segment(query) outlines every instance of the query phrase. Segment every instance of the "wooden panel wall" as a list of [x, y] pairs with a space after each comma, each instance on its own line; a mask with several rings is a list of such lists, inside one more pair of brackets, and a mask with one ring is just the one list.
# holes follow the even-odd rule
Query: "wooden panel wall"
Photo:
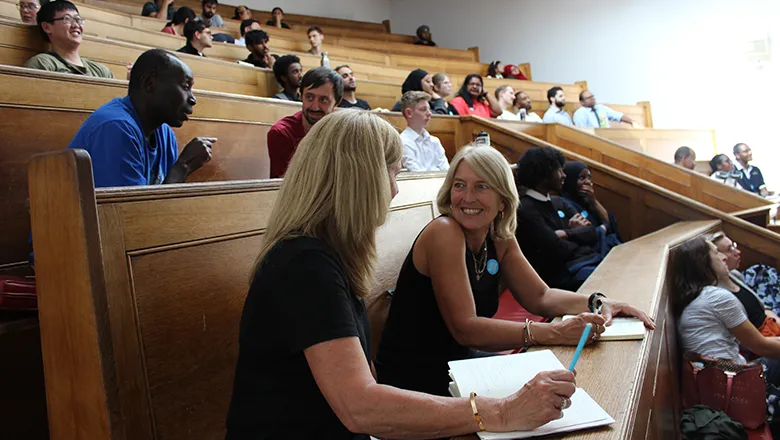
[[674, 153], [680, 146], [688, 146], [696, 151], [698, 159], [709, 160], [717, 153], [714, 130], [637, 130], [621, 128], [612, 128], [608, 129], [595, 129], [596, 135], [628, 147], [666, 162], [673, 162]]

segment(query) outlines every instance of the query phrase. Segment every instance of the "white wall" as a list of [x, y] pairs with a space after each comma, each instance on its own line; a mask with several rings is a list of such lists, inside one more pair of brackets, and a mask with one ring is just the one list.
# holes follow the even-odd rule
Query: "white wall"
[[269, 11], [276, 6], [280, 7], [287, 13], [300, 14], [374, 22], [380, 22], [390, 18], [391, 10], [391, 0], [234, 0], [233, 4], [243, 4], [253, 9]]
[[[419, 24], [430, 24], [435, 42], [444, 47], [466, 48], [479, 45], [482, 62], [498, 59], [512, 63], [530, 62], [535, 80], [568, 83], [585, 80], [601, 103], [627, 104], [650, 100], [656, 128], [696, 128], [717, 130], [719, 150], [728, 153], [736, 142], [747, 142], [753, 148], [755, 161], [774, 188], [780, 187], [780, 151], [778, 115], [780, 108], [780, 0], [484, 0], [478, 3], [471, 0], [392, 0], [392, 24], [394, 32], [413, 33]], [[771, 64], [760, 70], [744, 58], [743, 43], [768, 35], [775, 38]]]

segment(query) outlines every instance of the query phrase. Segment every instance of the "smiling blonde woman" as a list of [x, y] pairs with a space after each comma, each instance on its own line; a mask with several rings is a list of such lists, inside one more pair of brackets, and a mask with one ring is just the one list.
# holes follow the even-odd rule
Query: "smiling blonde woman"
[[[648, 327], [653, 328], [652, 319], [630, 305], [609, 300], [600, 294], [584, 295], [548, 287], [536, 273], [521, 252], [515, 237], [518, 195], [510, 168], [505, 158], [494, 148], [467, 146], [460, 150], [453, 159], [437, 200], [442, 216], [431, 221], [416, 239], [401, 270], [377, 356], [376, 367], [380, 383], [440, 395], [448, 395], [448, 361], [493, 355], [492, 352], [521, 348], [531, 345], [573, 345], [577, 343], [585, 325], [591, 322], [596, 329], [593, 343], [614, 314], [625, 314], [640, 317]], [[497, 310], [502, 286], [508, 287], [517, 302], [532, 313], [548, 317], [575, 314], [577, 318], [555, 323], [523, 323], [492, 319]], [[542, 392], [528, 404], [540, 409], [561, 408], [563, 396]], [[595, 313], [599, 302], [601, 314]]]

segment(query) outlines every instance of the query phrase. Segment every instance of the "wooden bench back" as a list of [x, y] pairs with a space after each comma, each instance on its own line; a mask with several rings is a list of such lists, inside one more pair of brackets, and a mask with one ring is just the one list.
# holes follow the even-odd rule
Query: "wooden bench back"
[[[748, 249], [743, 250], [742, 261], [748, 266], [759, 262], [776, 266], [780, 263], [780, 235], [712, 207], [649, 182], [588, 157], [530, 136], [525, 133], [512, 130], [491, 121], [474, 117], [463, 117], [461, 131], [463, 137], [484, 130], [490, 134], [492, 144], [514, 164], [527, 149], [545, 145], [557, 149], [568, 159], [583, 162], [591, 169], [599, 200], [611, 214], [615, 215], [623, 239], [635, 239], [680, 221], [719, 219], [723, 222], [723, 230], [739, 244], [742, 251], [743, 242]], [[772, 205], [761, 208], [767, 211], [771, 209]], [[728, 188], [715, 188], [719, 190], [728, 190]], [[530, 130], [539, 130], [538, 126]]]
[[[760, 226], [766, 226], [766, 209], [771, 208], [772, 203], [761, 197], [723, 185], [707, 176], [678, 167], [668, 162], [635, 150], [619, 141], [614, 142], [578, 129], [557, 124], [546, 124], [542, 126], [519, 122], [495, 121], [496, 124], [539, 138], [570, 151], [590, 158], [601, 163], [700, 202], [724, 212], [731, 213], [756, 208], [765, 208], [762, 213], [758, 212], [754, 222]], [[713, 131], [673, 130], [632, 130], [637, 136], [663, 138], [669, 143], [688, 144], [692, 138], [705, 138], [712, 135]], [[614, 130], [620, 132], [627, 131], [622, 129], [598, 129], [599, 135]]]
[[[577, 366], [577, 384], [588, 392], [616, 421], [610, 428], [587, 433], [573, 434], [574, 439], [596, 438], [605, 440], [620, 439], [679, 439], [680, 402], [678, 376], [679, 367], [674, 316], [671, 307], [671, 293], [664, 286], [668, 265], [669, 252], [689, 239], [718, 230], [719, 221], [679, 222], [614, 248], [578, 291], [583, 294], [602, 292], [611, 298], [628, 302], [646, 311], [655, 319], [656, 329], [646, 334], [645, 340], [603, 342], [584, 351]], [[570, 363], [575, 347], [552, 347], [553, 351], [564, 365]]]
[[[51, 433], [54, 439], [80, 438], [101, 439], [212, 439], [222, 437], [237, 354], [238, 325], [251, 271], [280, 181], [251, 181], [93, 190], [89, 156], [83, 151], [68, 150], [34, 157], [30, 166], [31, 213], [36, 252], [40, 318]], [[387, 224], [377, 232], [379, 262], [373, 297], [394, 286], [399, 269], [417, 234], [437, 213], [434, 200], [443, 179], [442, 172], [435, 175], [403, 176], [399, 182], [400, 194], [394, 199]]]
[[[412, 36], [392, 34], [385, 32], [368, 31], [360, 29], [334, 27], [325, 25], [319, 25], [327, 37], [330, 46], [348, 49], [357, 49], [361, 51], [370, 51], [383, 54], [416, 57], [422, 60], [434, 58], [468, 62], [479, 62], [478, 51], [421, 46], [411, 44], [416, 38]], [[108, 2], [97, 0], [91, 0], [86, 3], [89, 7], [102, 9], [103, 13], [115, 12], [130, 16], [134, 24], [140, 21], [139, 15], [140, 9], [130, 8], [119, 2]], [[263, 25], [263, 29], [267, 31], [272, 39], [281, 38], [290, 41], [297, 41], [306, 42], [306, 31], [309, 25], [301, 27], [295, 26], [291, 29], [280, 29], [265, 25], [265, 21], [257, 18]], [[229, 33], [238, 39], [240, 33], [240, 22], [236, 20], [231, 20], [232, 13], [228, 16], [223, 16], [225, 27], [217, 32]], [[141, 28], [160, 31], [157, 27], [148, 28], [142, 25]], [[200, 2], [195, 10], [198, 14], [201, 9]]]
[[[5, 232], [0, 235], [0, 265], [25, 261], [31, 250], [27, 239], [30, 229], [27, 202], [27, 163], [34, 154], [64, 150], [83, 122], [96, 108], [112, 99], [126, 95], [127, 81], [99, 79], [22, 69], [4, 68], [0, 74], [0, 84], [8, 92], [0, 102], [1, 127], [6, 135], [6, 148], [0, 149], [0, 196], [5, 202], [6, 208], [0, 214], [0, 219], [5, 226]], [[269, 165], [266, 137], [271, 125], [277, 120], [299, 110], [300, 105], [273, 100], [256, 98], [237, 109], [235, 118], [226, 117], [220, 118], [218, 112], [224, 95], [196, 92], [198, 103], [193, 117], [180, 128], [175, 129], [181, 150], [191, 138], [198, 136], [218, 137], [212, 161], [189, 177], [189, 182], [237, 180], [269, 178]]]

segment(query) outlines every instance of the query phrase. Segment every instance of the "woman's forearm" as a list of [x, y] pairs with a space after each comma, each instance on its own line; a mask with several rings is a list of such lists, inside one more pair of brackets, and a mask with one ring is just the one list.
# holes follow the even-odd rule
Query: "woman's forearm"
[[[480, 429], [474, 418], [470, 403], [468, 398], [454, 398], [435, 396], [372, 383], [361, 392], [359, 398], [352, 399], [354, 403], [350, 409], [349, 420], [345, 425], [353, 432], [370, 434], [376, 437], [387, 437], [403, 439], [424, 439], [457, 436], [476, 432]], [[501, 410], [502, 400], [489, 398], [477, 397], [477, 407], [486, 430], [502, 430]]]
[[566, 290], [550, 288], [544, 294], [534, 309], [528, 308], [528, 310], [537, 315], [551, 318], [571, 314], [575, 315], [589, 311], [588, 304], [588, 296], [579, 294]]
[[780, 359], [780, 338], [774, 337], [764, 337], [760, 345], [757, 350], [753, 350], [755, 354], [761, 357], [765, 357], [775, 359]]

